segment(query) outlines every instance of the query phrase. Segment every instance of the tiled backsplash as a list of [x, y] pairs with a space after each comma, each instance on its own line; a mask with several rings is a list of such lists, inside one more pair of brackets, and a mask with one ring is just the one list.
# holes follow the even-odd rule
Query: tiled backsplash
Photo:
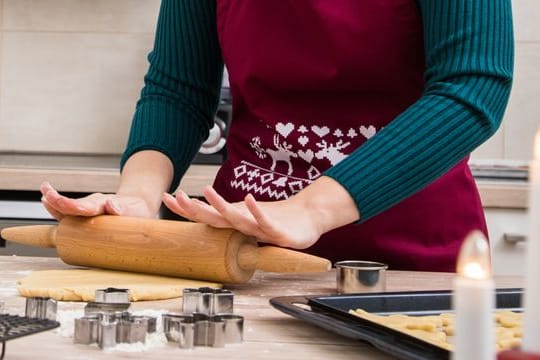
[[[0, 151], [32, 151], [86, 153], [121, 153], [125, 144], [132, 115], [147, 66], [146, 57], [152, 46], [153, 34], [160, 0], [0, 0]], [[473, 159], [498, 159], [527, 160], [531, 156], [534, 131], [540, 126], [540, 102], [537, 95], [540, 82], [540, 25], [536, 22], [540, 15], [539, 0], [513, 0], [516, 44], [515, 80], [511, 98], [502, 127], [494, 137], [474, 152]]]

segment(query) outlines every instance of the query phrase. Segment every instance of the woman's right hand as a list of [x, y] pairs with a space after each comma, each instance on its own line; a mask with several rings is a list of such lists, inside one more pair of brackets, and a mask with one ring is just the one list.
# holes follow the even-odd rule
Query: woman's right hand
[[114, 194], [108, 194], [96, 193], [77, 199], [69, 198], [58, 193], [48, 182], [45, 182], [39, 187], [42, 194], [42, 202], [44, 206], [51, 215], [59, 221], [66, 216], [94, 216], [104, 214], [129, 216], [140, 217], [156, 217], [155, 212], [151, 210], [147, 203], [142, 197], [130, 196], [125, 196]]

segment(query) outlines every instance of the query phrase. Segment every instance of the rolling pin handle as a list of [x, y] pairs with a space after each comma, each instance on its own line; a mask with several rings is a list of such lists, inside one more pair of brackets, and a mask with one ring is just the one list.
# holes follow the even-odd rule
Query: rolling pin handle
[[263, 246], [257, 248], [257, 261], [256, 268], [268, 272], [288, 273], [305, 272], [328, 272], [331, 268], [331, 262], [325, 258], [319, 257], [305, 253], [275, 246]]
[[57, 225], [32, 225], [28, 226], [21, 226], [5, 228], [1, 230], [0, 236], [5, 240], [15, 242], [21, 244], [45, 248], [55, 248], [55, 242]]

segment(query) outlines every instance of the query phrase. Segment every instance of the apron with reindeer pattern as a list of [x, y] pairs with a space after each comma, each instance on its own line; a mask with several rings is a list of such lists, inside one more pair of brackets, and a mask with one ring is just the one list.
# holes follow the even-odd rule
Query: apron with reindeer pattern
[[[305, 188], [326, 170], [348, 156], [421, 96], [423, 88], [424, 57], [422, 23], [415, 0], [367, 1], [349, 0], [217, 0], [217, 20], [219, 39], [224, 60], [229, 72], [233, 104], [233, 118], [227, 141], [227, 159], [222, 166], [214, 183], [216, 190], [229, 202], [241, 201], [248, 192], [263, 201], [283, 200]], [[486, 230], [480, 199], [465, 159], [446, 174], [423, 190], [363, 223], [349, 225], [325, 234], [315, 245], [304, 251], [332, 260], [369, 260], [386, 262], [393, 269], [453, 271], [459, 246], [468, 232], [473, 229]], [[355, 169], [360, 177], [363, 169]]]

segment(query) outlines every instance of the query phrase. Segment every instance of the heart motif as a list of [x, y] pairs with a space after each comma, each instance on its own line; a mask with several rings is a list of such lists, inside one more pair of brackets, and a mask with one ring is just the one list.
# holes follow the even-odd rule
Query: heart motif
[[285, 139], [294, 129], [294, 125], [291, 123], [284, 124], [280, 122], [278, 124], [277, 122], [276, 128], [277, 132], [283, 136]]
[[314, 156], [313, 150], [309, 149], [306, 151], [300, 150], [298, 151], [298, 155], [307, 162], [310, 164]]
[[330, 130], [327, 126], [319, 127], [320, 126], [313, 125], [311, 128], [312, 131], [317, 135], [322, 138], [330, 132]]
[[298, 143], [302, 145], [303, 146], [304, 146], [309, 142], [309, 138], [308, 137], [303, 135], [298, 138]]
[[376, 128], [372, 125], [371, 125], [368, 127], [366, 127], [362, 125], [359, 129], [361, 134], [367, 139], [371, 138], [372, 137], [376, 134]]

